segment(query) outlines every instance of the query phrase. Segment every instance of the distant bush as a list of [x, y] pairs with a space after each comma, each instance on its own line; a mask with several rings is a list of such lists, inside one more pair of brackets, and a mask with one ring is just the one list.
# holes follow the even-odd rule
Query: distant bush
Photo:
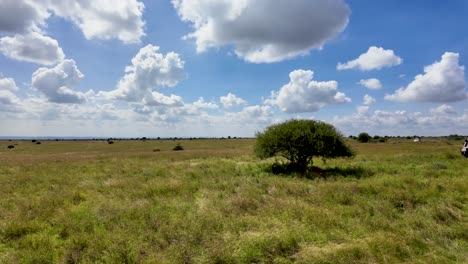
[[465, 137], [461, 135], [455, 134], [451, 134], [453, 135], [449, 135], [448, 138], [449, 140], [453, 140], [458, 141], [463, 140]]
[[114, 144], [114, 142], [110, 140], [109, 139], [108, 144]]
[[158, 148], [156, 148], [152, 150], [154, 151], [152, 152], [157, 152], [162, 151]]
[[387, 141], [387, 139], [385, 138], [379, 138], [378, 142], [379, 141], [381, 143], [383, 143]]
[[37, 141], [34, 139], [30, 142], [35, 143]]
[[11, 149], [15, 148], [15, 146], [14, 145], [10, 145], [6, 148]]
[[364, 133], [360, 133], [357, 138], [358, 141], [362, 143], [366, 143], [370, 141], [371, 137], [368, 133], [362, 132]]
[[185, 149], [179, 144], [177, 144], [173, 149], [173, 151], [181, 151]]
[[38, 141], [38, 142], [35, 143], [39, 145], [42, 143]]

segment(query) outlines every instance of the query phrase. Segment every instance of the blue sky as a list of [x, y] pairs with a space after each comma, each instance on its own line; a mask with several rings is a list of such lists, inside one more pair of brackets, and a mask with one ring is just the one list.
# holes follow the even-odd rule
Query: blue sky
[[93, 0], [68, 0], [55, 3], [45, 0], [0, 0], [0, 136], [101, 136], [105, 137], [208, 136], [251, 136], [271, 124], [292, 118], [318, 119], [333, 124], [346, 135], [355, 135], [361, 132], [380, 135], [427, 135], [468, 134], [468, 100], [465, 67], [468, 63], [468, 2], [463, 0], [443, 1], [295, 0], [177, 0], [129, 1]]

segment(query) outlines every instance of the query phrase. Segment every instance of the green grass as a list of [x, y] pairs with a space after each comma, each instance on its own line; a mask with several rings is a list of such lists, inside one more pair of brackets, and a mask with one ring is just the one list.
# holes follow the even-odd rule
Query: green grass
[[[358, 153], [354, 159], [315, 161], [314, 165], [324, 169], [325, 175], [309, 178], [287, 175], [272, 175], [265, 170], [274, 160], [260, 161], [252, 155], [253, 140], [136, 141], [116, 141], [111, 146], [105, 142], [81, 141], [43, 141], [40, 146], [27, 141], [16, 142], [0, 141], [0, 263], [468, 263], [468, 160], [460, 155], [458, 144], [441, 140], [418, 142], [390, 140], [386, 143], [366, 144], [351, 143]], [[183, 151], [171, 151], [178, 142], [184, 147]], [[9, 144], [18, 144], [15, 149], [7, 150]]]

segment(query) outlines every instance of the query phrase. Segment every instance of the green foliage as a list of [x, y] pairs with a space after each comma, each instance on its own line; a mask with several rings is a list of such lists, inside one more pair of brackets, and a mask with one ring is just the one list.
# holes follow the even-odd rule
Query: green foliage
[[185, 149], [179, 144], [177, 144], [173, 149], [173, 151], [181, 151]]
[[354, 154], [350, 147], [345, 143], [342, 134], [331, 125], [323, 122], [311, 120], [293, 120], [270, 126], [263, 132], [256, 134], [257, 140], [255, 146], [255, 152], [258, 157], [263, 158], [268, 158], [276, 156], [281, 156], [289, 161], [290, 169], [297, 172], [305, 173], [312, 162], [313, 157], [321, 157], [323, 160], [328, 159], [342, 157], [352, 157]]
[[363, 132], [359, 134], [357, 140], [362, 143], [366, 143], [370, 141], [371, 140], [371, 136], [367, 133]]
[[460, 141], [466, 138], [464, 137], [466, 136], [456, 134], [452, 134], [447, 137], [450, 140], [456, 141]]

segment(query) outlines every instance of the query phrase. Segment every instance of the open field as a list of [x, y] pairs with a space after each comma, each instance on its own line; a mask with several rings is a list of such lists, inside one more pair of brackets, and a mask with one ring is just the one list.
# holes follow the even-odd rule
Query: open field
[[[274, 160], [260, 161], [252, 155], [253, 140], [245, 139], [225, 140], [137, 141], [116, 141], [111, 145], [104, 141], [42, 141], [41, 146], [28, 141], [0, 141], [0, 263], [468, 263], [468, 160], [459, 154], [462, 141], [428, 140], [417, 143], [407, 140], [362, 144], [350, 142], [358, 155], [353, 159], [328, 160], [325, 165], [321, 160], [315, 160], [315, 165], [323, 169], [325, 174], [308, 178], [270, 174], [267, 167]], [[186, 150], [176, 152], [171, 149], [179, 142]], [[13, 150], [6, 149], [11, 144], [17, 144]]]

